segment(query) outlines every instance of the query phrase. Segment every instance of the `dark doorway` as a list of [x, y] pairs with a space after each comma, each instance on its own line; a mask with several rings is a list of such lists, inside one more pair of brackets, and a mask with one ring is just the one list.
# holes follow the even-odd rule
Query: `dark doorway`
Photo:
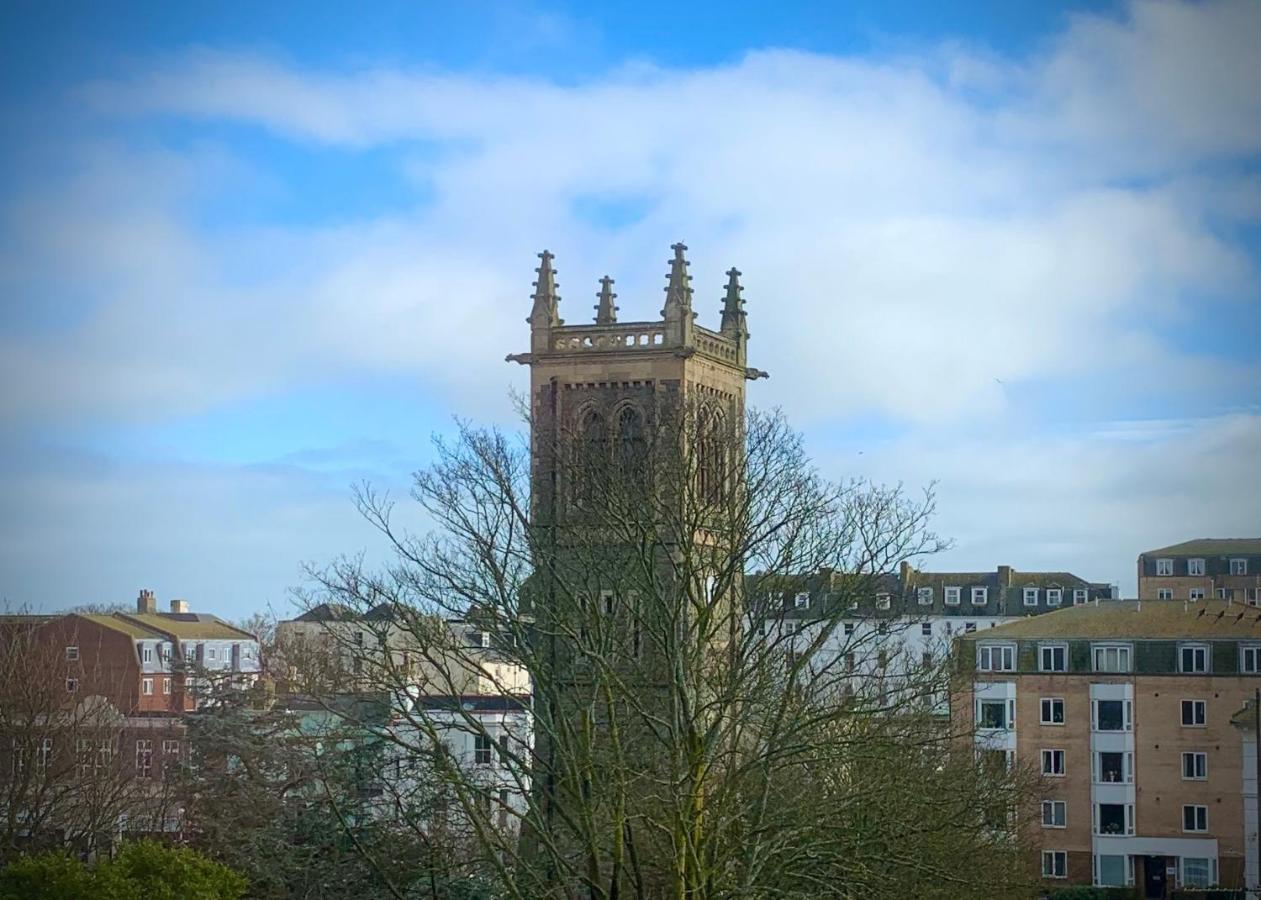
[[1144, 898], [1164, 898], [1166, 894], [1166, 857], [1160, 856], [1146, 856], [1144, 860]]

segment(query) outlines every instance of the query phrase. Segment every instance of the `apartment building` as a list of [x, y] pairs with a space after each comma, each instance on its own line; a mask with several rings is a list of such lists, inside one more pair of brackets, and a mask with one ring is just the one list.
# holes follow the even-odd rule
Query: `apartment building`
[[1138, 597], [1143, 600], [1154, 599], [1200, 600], [1210, 598], [1261, 606], [1261, 538], [1237, 539], [1196, 539], [1139, 554], [1137, 565]]
[[[1000, 756], [1008, 763], [1032, 767], [1043, 776], [1039, 853], [1047, 882], [1136, 887], [1142, 897], [1165, 897], [1178, 887], [1257, 886], [1257, 837], [1255, 823], [1254, 737], [1243, 727], [1245, 707], [1261, 684], [1261, 611], [1241, 604], [1215, 600], [1179, 601], [1123, 601], [1075, 606], [962, 636], [959, 659], [972, 669], [952, 699], [953, 714], [975, 724], [978, 752]], [[1245, 789], [1253, 799], [1245, 810]]]

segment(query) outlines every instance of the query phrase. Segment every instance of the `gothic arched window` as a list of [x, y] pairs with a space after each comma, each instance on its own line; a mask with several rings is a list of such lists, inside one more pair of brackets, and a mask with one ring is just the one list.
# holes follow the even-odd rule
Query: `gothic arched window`
[[619, 460], [625, 469], [637, 469], [641, 467], [645, 454], [645, 441], [643, 417], [639, 410], [630, 406], [622, 408], [618, 418]]
[[723, 482], [725, 478], [723, 428], [723, 418], [717, 410], [709, 407], [702, 407], [697, 416], [697, 464], [699, 493], [702, 502], [712, 502], [720, 499], [723, 489]]
[[573, 469], [575, 483], [574, 502], [580, 508], [592, 508], [600, 491], [599, 483], [606, 470], [607, 438], [604, 418], [597, 410], [588, 410], [581, 419]]

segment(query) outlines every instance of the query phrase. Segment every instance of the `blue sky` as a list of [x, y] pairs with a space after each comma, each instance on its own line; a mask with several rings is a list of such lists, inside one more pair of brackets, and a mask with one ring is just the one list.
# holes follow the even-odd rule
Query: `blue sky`
[[130, 600], [141, 586], [235, 618], [269, 605], [283, 612], [302, 563], [381, 547], [351, 508], [349, 485], [364, 478], [399, 492], [455, 415], [508, 425], [524, 372], [501, 361], [524, 346], [534, 254], [545, 245], [558, 254], [563, 316], [588, 316], [600, 274], [614, 275], [624, 318], [655, 315], [670, 242], [687, 239], [702, 320], [715, 320], [726, 267], [744, 271], [755, 363], [773, 374], [752, 388], [752, 402], [786, 409], [829, 474], [938, 486], [938, 527], [955, 545], [930, 567], [1064, 569], [1131, 589], [1137, 552], [1185, 538], [1261, 532], [1261, 290], [1261, 60], [1261, 5], [1243, 1], [1191, 3], [598, 4], [374, 4], [369, 13], [340, 4], [10, 4], [0, 34], [0, 86], [6, 134], [0, 165], [0, 599], [37, 608]]

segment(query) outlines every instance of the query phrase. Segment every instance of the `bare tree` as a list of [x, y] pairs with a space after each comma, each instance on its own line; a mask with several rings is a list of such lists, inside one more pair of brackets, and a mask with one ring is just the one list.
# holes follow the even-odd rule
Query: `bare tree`
[[[397, 563], [376, 573], [351, 558], [314, 572], [306, 603], [335, 603], [361, 613], [388, 608], [392, 640], [361, 643], [338, 632], [332, 639], [395, 710], [394, 725], [381, 734], [407, 754], [424, 754], [458, 731], [496, 752], [496, 784], [510, 784], [523, 803], [509, 806], [476, 768], [453, 762], [434, 770], [452, 794], [487, 867], [509, 897], [658, 897], [797, 896], [821, 890], [858, 897], [929, 895], [946, 883], [954, 896], [1014, 894], [1031, 884], [1008, 822], [974, 814], [985, 805], [1008, 809], [1025, 795], [1017, 777], [977, 766], [963, 734], [938, 712], [948, 684], [944, 665], [903, 664], [861, 674], [844, 665], [850, 651], [889, 652], [870, 637], [836, 641], [842, 619], [854, 604], [867, 602], [897, 563], [941, 547], [928, 527], [934, 499], [859, 481], [835, 483], [822, 478], [781, 416], [756, 414], [734, 422], [713, 406], [681, 402], [607, 423], [595, 416], [533, 433], [533, 443], [464, 425], [455, 443], [439, 443], [436, 463], [416, 475], [412, 493], [438, 527], [422, 538], [395, 530], [390, 499], [365, 487], [358, 494], [360, 510], [391, 541]], [[533, 742], [518, 741], [469, 711], [441, 717], [416, 700], [416, 675], [395, 650], [404, 645], [427, 662], [427, 679], [457, 696], [472, 670], [507, 694], [519, 688], [513, 672], [528, 672], [533, 698]], [[788, 625], [783, 597], [804, 574], [827, 570], [829, 600], [804, 631]], [[990, 860], [981, 883], [961, 884], [953, 854], [915, 853], [897, 840], [966, 848]], [[493, 655], [433, 623], [459, 616], [493, 637]], [[939, 783], [963, 786], [929, 798], [921, 793]], [[895, 791], [902, 773], [917, 787]]]

